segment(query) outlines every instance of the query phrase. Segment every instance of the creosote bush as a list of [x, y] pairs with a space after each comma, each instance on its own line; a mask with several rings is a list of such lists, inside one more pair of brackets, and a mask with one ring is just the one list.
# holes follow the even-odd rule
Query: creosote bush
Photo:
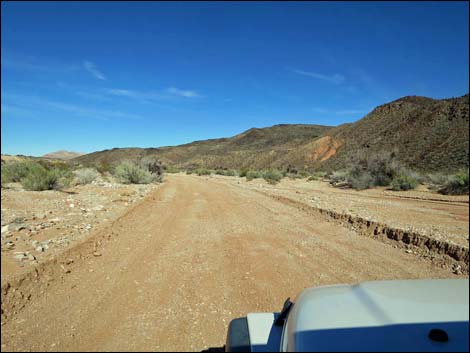
[[95, 169], [91, 168], [80, 168], [82, 169], [78, 169], [73, 172], [76, 178], [77, 182], [77, 184], [83, 185], [92, 183], [92, 182], [98, 178], [99, 174]]
[[1, 173], [2, 183], [13, 182], [20, 182], [25, 190], [41, 191], [55, 189], [61, 189], [69, 186], [72, 178], [72, 175], [67, 164], [60, 162], [56, 163], [45, 161], [21, 161], [2, 164], [2, 168]]
[[418, 179], [409, 174], [402, 173], [395, 177], [392, 181], [390, 187], [391, 185], [392, 190], [398, 191], [415, 189], [417, 187], [418, 183]]
[[438, 191], [443, 194], [454, 195], [465, 195], [469, 194], [469, 170], [460, 170], [455, 174], [449, 177], [448, 180], [442, 189]]
[[148, 184], [155, 181], [155, 176], [148, 170], [147, 170], [140, 165], [134, 162], [128, 161], [124, 161], [115, 167], [114, 173], [119, 181], [125, 184]]
[[29, 174], [33, 170], [43, 166], [35, 162], [29, 161], [16, 161], [7, 163], [1, 165], [1, 174], [2, 182], [6, 183], [11, 182], [19, 182]]
[[199, 176], [211, 175], [212, 173], [212, 171], [204, 168], [198, 168], [200, 169], [196, 169], [194, 172]]
[[55, 190], [59, 190], [68, 187], [70, 184], [72, 177], [71, 173], [55, 169], [48, 170], [42, 166], [38, 165], [38, 167], [31, 170], [27, 176], [21, 179], [21, 183], [24, 189], [27, 190], [39, 191], [57, 189]]
[[279, 182], [283, 177], [282, 173], [276, 170], [267, 170], [262, 173], [262, 177], [269, 183], [271, 184], [275, 184]]
[[257, 171], [249, 170], [248, 170], [245, 175], [247, 181], [251, 181], [251, 180], [263, 177], [262, 173]]

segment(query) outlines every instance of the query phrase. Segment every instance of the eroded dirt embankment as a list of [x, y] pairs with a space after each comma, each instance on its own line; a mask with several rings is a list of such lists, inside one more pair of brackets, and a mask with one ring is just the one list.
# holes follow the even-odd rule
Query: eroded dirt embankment
[[414, 253], [418, 252], [422, 256], [430, 259], [434, 262], [440, 263], [451, 267], [453, 271], [458, 272], [469, 273], [469, 249], [458, 245], [432, 238], [426, 235], [415, 232], [394, 228], [385, 224], [355, 216], [307, 205], [304, 203], [284, 196], [274, 195], [268, 192], [257, 190], [258, 192], [271, 197], [282, 202], [290, 204], [306, 212], [315, 212], [320, 214], [327, 218], [352, 229], [360, 235], [370, 237], [379, 240], [391, 240], [396, 242], [402, 246], [413, 246], [414, 250], [408, 249]]

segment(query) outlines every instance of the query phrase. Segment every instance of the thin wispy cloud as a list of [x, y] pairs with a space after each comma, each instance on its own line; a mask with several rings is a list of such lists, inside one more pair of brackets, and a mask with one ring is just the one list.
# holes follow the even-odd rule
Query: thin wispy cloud
[[175, 87], [171, 87], [166, 90], [169, 92], [169, 93], [177, 96], [188, 98], [194, 98], [201, 97], [201, 95], [195, 91], [189, 90], [185, 90], [179, 89]]
[[156, 91], [152, 91], [146, 92], [133, 90], [123, 89], [106, 89], [106, 94], [117, 96], [121, 96], [147, 101], [156, 101], [167, 100], [177, 98], [199, 98], [203, 96], [197, 92], [192, 90], [185, 90], [179, 89], [175, 87], [171, 87], [164, 90]]
[[102, 80], [107, 80], [107, 78], [99, 71], [94, 63], [85, 60], [83, 63], [84, 68], [89, 72], [96, 78]]
[[296, 69], [291, 69], [289, 70], [297, 74], [310, 77], [317, 79], [323, 80], [328, 82], [336, 84], [340, 84], [344, 82], [345, 81], [345, 77], [343, 75], [336, 73], [332, 75], [326, 75], [314, 72], [305, 71]]
[[[104, 109], [90, 108], [82, 105], [72, 104], [65, 102], [61, 102], [53, 100], [49, 100], [35, 96], [26, 96], [14, 94], [6, 94], [1, 97], [9, 101], [14, 102], [14, 106], [20, 106], [25, 108], [34, 110], [36, 116], [44, 115], [44, 112], [51, 110], [56, 110], [70, 114], [70, 116], [77, 116], [83, 118], [102, 120], [108, 121], [115, 119], [127, 119], [138, 120], [143, 119], [143, 117], [129, 112], [117, 110]], [[10, 103], [6, 103], [7, 107], [11, 105]]]
[[134, 91], [123, 89], [108, 89], [107, 92], [108, 93], [112, 95], [120, 96], [133, 97], [138, 97], [139, 95], [139, 93]]
[[20, 56], [15, 54], [7, 55], [2, 54], [1, 63], [2, 69], [9, 69], [17, 71], [26, 71], [31, 72], [52, 74], [56, 73], [57, 74], [70, 73], [79, 70], [81, 66], [74, 64], [68, 64], [60, 62], [45, 60], [38, 60], [37, 58], [33, 57]]

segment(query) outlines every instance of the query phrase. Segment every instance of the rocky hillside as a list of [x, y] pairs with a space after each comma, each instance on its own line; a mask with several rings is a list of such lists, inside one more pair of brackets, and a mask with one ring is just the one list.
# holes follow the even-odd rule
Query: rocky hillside
[[326, 135], [341, 146], [333, 157], [323, 163], [323, 167], [337, 169], [348, 163], [351, 157], [362, 151], [366, 153], [385, 151], [395, 151], [400, 161], [414, 169], [426, 171], [451, 171], [464, 167], [468, 168], [469, 148], [469, 94], [462, 97], [439, 100], [424, 97], [414, 96], [404, 97], [376, 108], [362, 119], [353, 124], [347, 124], [328, 131]]
[[87, 165], [91, 164], [108, 166], [120, 160], [138, 158], [147, 155], [157, 155], [165, 164], [183, 168], [194, 168], [199, 167], [214, 168], [284, 168], [290, 165], [303, 169], [327, 169], [334, 170], [346, 167], [353, 156], [360, 152], [371, 153], [386, 151], [395, 151], [399, 159], [410, 168], [423, 171], [441, 171], [448, 172], [468, 166], [469, 146], [469, 94], [462, 97], [440, 100], [415, 96], [404, 97], [376, 108], [359, 121], [332, 128], [327, 126], [313, 125], [278, 125], [267, 128], [253, 128], [233, 137], [200, 141], [173, 147], [151, 148], [118, 148], [93, 153], [74, 158], [73, 161]]
[[84, 153], [61, 150], [59, 151], [53, 152], [46, 154], [41, 157], [45, 158], [54, 159], [69, 160], [80, 156], [84, 154]]
[[195, 168], [199, 167], [212, 168], [253, 168], [258, 169], [272, 167], [280, 167], [289, 161], [291, 155], [302, 146], [316, 139], [328, 131], [332, 127], [317, 125], [288, 125], [284, 124], [265, 128], [253, 128], [233, 137], [192, 142], [188, 144], [173, 147], [151, 148], [117, 148], [88, 154], [74, 159], [73, 161], [87, 165], [91, 164], [104, 165], [112, 164], [119, 160], [139, 158], [148, 155], [157, 155], [165, 164], [185, 168]]

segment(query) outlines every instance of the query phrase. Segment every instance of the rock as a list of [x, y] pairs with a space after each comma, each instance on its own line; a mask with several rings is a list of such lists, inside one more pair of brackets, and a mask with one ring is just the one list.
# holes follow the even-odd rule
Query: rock
[[44, 248], [42, 245], [40, 245], [34, 249], [38, 252], [44, 252], [45, 249]]
[[414, 252], [410, 249], [407, 249], [406, 252], [407, 253], [411, 254], [412, 253]]
[[9, 230], [9, 226], [7, 225], [3, 226], [2, 226], [1, 230], [1, 234], [4, 234], [8, 232]]
[[31, 227], [30, 227], [24, 223], [13, 223], [15, 224], [11, 224], [8, 226], [8, 230], [13, 231], [19, 231], [23, 229], [26, 229], [31, 230]]
[[22, 261], [28, 258], [27, 254], [23, 252], [16, 252], [14, 256], [12, 257], [17, 260]]
[[27, 220], [23, 217], [18, 217], [14, 219], [12, 223], [20, 224], [25, 222]]
[[105, 210], [105, 207], [103, 205], [99, 205], [97, 206], [92, 208], [91, 210], [96, 211], [101, 211]]
[[50, 222], [54, 223], [58, 223], [60, 220], [60, 218], [56, 217], [57, 218], [53, 218], [49, 220]]
[[102, 254], [99, 252], [95, 252], [92, 254], [96, 257], [100, 257]]
[[461, 275], [462, 273], [462, 269], [460, 265], [456, 265], [455, 267], [454, 265], [453, 272], [453, 273], [457, 275]]
[[5, 248], [9, 250], [10, 249], [12, 249], [15, 245], [13, 242], [9, 241], [4, 244]]
[[74, 261], [74, 260], [69, 258], [69, 259], [66, 260], [65, 264], [68, 265], [72, 264]]
[[31, 254], [27, 254], [27, 259], [32, 261], [36, 260], [36, 257], [35, 256]]

